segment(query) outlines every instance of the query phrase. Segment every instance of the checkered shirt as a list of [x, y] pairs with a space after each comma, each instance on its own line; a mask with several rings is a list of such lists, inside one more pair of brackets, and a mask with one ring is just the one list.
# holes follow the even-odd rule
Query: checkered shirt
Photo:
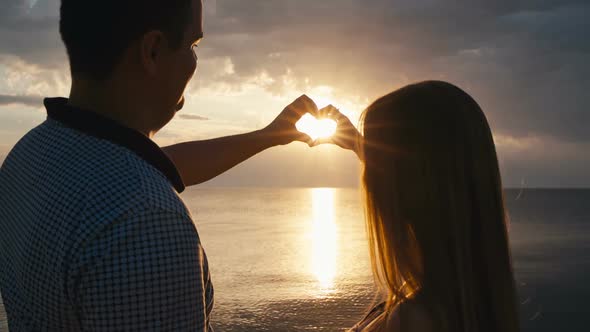
[[16, 144], [3, 163], [0, 174], [0, 288], [6, 310], [10, 331], [212, 331], [209, 322], [213, 304], [213, 291], [206, 257], [190, 213], [177, 193], [185, 189], [173, 164], [157, 146], [145, 136], [91, 112], [70, 107], [65, 98], [49, 98], [44, 101], [49, 115], [46, 121], [30, 131]]

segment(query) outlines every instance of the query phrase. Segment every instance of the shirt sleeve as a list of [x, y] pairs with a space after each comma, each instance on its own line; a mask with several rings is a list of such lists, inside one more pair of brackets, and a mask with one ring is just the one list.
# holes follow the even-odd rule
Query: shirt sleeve
[[209, 279], [206, 258], [194, 225], [190, 218], [177, 213], [156, 209], [152, 209], [126, 218], [111, 225], [85, 247], [74, 291], [77, 313], [82, 330], [89, 331], [210, 331], [208, 314], [209, 306], [205, 297], [210, 291], [207, 286]]

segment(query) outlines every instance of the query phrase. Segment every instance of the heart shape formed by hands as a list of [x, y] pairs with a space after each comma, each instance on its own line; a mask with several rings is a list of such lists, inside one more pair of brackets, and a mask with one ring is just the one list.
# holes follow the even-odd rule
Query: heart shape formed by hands
[[335, 133], [337, 128], [337, 124], [334, 120], [328, 119], [323, 119], [319, 120], [314, 117], [310, 114], [305, 114], [296, 124], [297, 130], [310, 136], [312, 140], [316, 140], [319, 138], [324, 138], [331, 137]]

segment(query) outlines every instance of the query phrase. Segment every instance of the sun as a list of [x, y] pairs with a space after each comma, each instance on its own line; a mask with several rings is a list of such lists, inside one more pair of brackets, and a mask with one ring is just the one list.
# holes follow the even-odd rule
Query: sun
[[324, 138], [331, 137], [336, 132], [337, 126], [336, 122], [332, 120], [328, 119], [323, 119], [319, 120], [309, 114], [305, 114], [296, 124], [296, 128], [301, 132], [305, 133], [310, 136], [314, 140], [320, 138]]

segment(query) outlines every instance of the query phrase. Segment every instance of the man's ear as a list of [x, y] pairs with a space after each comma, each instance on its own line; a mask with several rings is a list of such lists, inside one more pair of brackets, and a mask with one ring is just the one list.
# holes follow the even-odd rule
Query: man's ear
[[152, 30], [143, 35], [139, 42], [140, 42], [139, 48], [140, 50], [140, 60], [142, 65], [146, 71], [150, 75], [156, 75], [158, 71], [166, 45], [166, 41], [164, 35], [161, 31], [156, 30]]

